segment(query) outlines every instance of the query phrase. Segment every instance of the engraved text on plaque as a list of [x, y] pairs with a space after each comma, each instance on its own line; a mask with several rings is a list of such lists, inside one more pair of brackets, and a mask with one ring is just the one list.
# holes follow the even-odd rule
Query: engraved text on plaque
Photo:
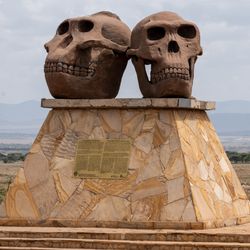
[[127, 176], [131, 145], [129, 140], [123, 139], [113, 139], [111, 140], [79, 140], [78, 142], [76, 155], [75, 176], [86, 178], [108, 178], [115, 179], [124, 178]]

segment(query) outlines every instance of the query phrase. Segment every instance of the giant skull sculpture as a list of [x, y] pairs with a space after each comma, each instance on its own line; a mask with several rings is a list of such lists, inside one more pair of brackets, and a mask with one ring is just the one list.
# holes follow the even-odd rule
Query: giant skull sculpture
[[127, 26], [114, 14], [110, 12], [100, 12], [90, 16], [68, 19], [62, 22], [57, 29], [56, 35], [52, 40], [45, 44], [45, 48], [48, 53], [44, 66], [45, 76], [51, 94], [56, 98], [114, 98], [118, 93], [122, 76], [127, 64], [127, 60], [126, 51], [130, 43], [130, 38], [131, 32]]
[[[194, 66], [197, 56], [202, 54], [202, 49], [200, 45], [200, 35], [197, 26], [193, 23], [186, 21], [173, 12], [161, 12], [145, 18], [136, 25], [132, 32], [131, 41], [131, 48], [128, 52], [128, 55], [132, 56], [132, 60], [136, 70], [139, 83], [140, 89], [144, 97], [183, 97], [188, 98], [191, 96], [194, 73]], [[150, 80], [147, 74], [145, 65], [151, 64], [151, 72]]]

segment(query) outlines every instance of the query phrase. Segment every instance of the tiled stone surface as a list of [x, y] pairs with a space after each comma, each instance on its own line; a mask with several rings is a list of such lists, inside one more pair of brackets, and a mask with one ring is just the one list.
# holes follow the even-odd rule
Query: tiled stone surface
[[25, 177], [23, 168], [20, 168], [14, 181], [9, 187], [4, 204], [5, 205], [6, 213], [8, 218], [22, 218], [39, 219], [40, 217], [41, 216], [32, 196], [31, 191], [30, 191]]
[[211, 221], [222, 220], [227, 218], [240, 217], [250, 213], [249, 208], [249, 202], [243, 189], [240, 185], [239, 181], [231, 164], [227, 157], [211, 123], [205, 113], [201, 111], [191, 112], [179, 111], [178, 116], [183, 118], [180, 120], [176, 120], [179, 136], [186, 165], [187, 177], [191, 187], [192, 195], [198, 221]]
[[[22, 168], [11, 185], [2, 208], [2, 218], [5, 212], [8, 219], [57, 220], [68, 220], [98, 222], [116, 222], [133, 223], [148, 222], [195, 223], [203, 222], [209, 227], [216, 227], [248, 221], [249, 212], [249, 202], [216, 134], [215, 130], [204, 111], [179, 109], [158, 109], [115, 109], [105, 110], [101, 109], [85, 110], [76, 109], [62, 110], [55, 109], [50, 112], [33, 145]], [[132, 147], [128, 177], [120, 180], [104, 179], [80, 179], [73, 176], [75, 159], [76, 145], [78, 139], [102, 139], [105, 138], [127, 138], [131, 139]]]
[[96, 109], [105, 109], [116, 108], [120, 109], [135, 108], [135, 109], [142, 108], [161, 108], [165, 109], [174, 108], [192, 109], [205, 110], [211, 110], [215, 109], [215, 102], [203, 101], [198, 100], [194, 99], [176, 98], [147, 98], [139, 99], [135, 98], [131, 99], [131, 98], [127, 99], [123, 98], [122, 99], [116, 98], [118, 99], [41, 99], [41, 106], [45, 108], [67, 108]]

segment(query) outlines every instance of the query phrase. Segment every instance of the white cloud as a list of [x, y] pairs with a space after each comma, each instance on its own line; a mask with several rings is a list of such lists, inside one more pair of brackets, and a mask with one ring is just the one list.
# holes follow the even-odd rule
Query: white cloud
[[[199, 98], [219, 100], [234, 99], [249, 99], [249, 76], [248, 78], [250, 47], [250, 31], [249, 27], [250, 21], [250, 0], [188, 0], [157, 0], [153, 1], [139, 0], [73, 0], [20, 0], [16, 1], [0, 0], [0, 28], [1, 32], [0, 49], [1, 58], [0, 65], [0, 102], [18, 102], [31, 99], [37, 99], [50, 96], [43, 75], [43, 65], [46, 54], [43, 48], [45, 42], [52, 38], [59, 23], [66, 18], [70, 17], [87, 15], [102, 10], [109, 10], [118, 14], [131, 28], [144, 17], [159, 11], [168, 10], [176, 12], [188, 20], [192, 20], [197, 23], [201, 31], [202, 45], [204, 49], [204, 55], [197, 60], [194, 88], [194, 95]], [[119, 97], [133, 97], [140, 96], [136, 75], [130, 62], [124, 75]]]

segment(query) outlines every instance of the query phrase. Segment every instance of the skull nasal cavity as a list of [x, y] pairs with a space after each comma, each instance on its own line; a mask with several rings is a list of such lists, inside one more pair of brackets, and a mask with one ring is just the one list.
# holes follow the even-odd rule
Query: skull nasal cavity
[[170, 41], [168, 45], [168, 52], [171, 53], [175, 53], [179, 52], [179, 46], [177, 42], [175, 41]]
[[67, 35], [69, 36], [65, 37], [61, 44], [61, 47], [64, 48], [65, 48], [72, 42], [73, 38], [71, 35]]

